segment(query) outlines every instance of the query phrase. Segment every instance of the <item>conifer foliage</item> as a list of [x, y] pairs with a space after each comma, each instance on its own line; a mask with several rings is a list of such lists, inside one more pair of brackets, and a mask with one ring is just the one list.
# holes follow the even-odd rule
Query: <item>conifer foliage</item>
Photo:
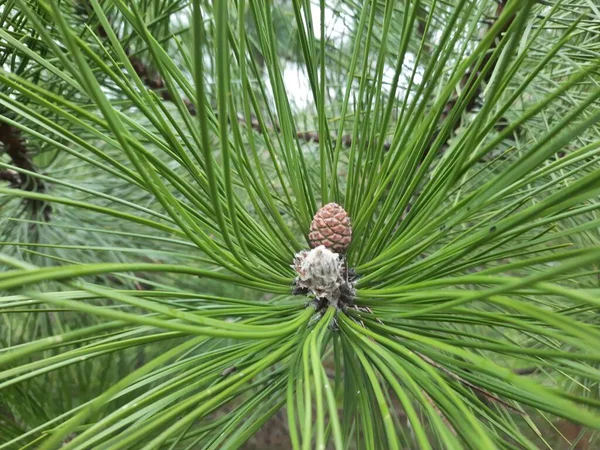
[[0, 0], [0, 449], [189, 449], [280, 448], [393, 449], [596, 448], [600, 443], [600, 177], [600, 10], [586, 0], [249, 1], [153, 0]]

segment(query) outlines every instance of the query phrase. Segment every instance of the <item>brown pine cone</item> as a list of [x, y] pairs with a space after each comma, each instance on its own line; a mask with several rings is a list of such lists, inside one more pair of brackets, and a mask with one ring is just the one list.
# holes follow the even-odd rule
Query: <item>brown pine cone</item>
[[311, 230], [309, 234], [309, 241], [312, 248], [322, 245], [337, 253], [344, 253], [350, 244], [352, 235], [352, 231], [349, 214], [339, 205], [335, 203], [329, 203], [319, 209], [315, 215], [311, 224]]

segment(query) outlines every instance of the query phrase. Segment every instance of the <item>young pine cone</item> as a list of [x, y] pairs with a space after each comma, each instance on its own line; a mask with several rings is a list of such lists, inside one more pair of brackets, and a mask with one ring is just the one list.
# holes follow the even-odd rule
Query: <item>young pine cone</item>
[[322, 245], [337, 253], [344, 253], [350, 244], [352, 235], [352, 231], [349, 214], [339, 205], [335, 203], [329, 203], [318, 210], [313, 219], [309, 236], [310, 245], [314, 248]]

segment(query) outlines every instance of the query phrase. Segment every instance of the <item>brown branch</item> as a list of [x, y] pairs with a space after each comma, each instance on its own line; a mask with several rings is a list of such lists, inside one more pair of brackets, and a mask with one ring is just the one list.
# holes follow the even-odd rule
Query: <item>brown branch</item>
[[[498, 56], [493, 54], [500, 44], [503, 34], [508, 30], [517, 15], [513, 14], [497, 33], [495, 38], [482, 59], [481, 64], [474, 63], [466, 72], [463, 76], [460, 82], [460, 87], [461, 91], [468, 92], [476, 85], [480, 76], [482, 76], [482, 80], [475, 89], [475, 93], [467, 104], [466, 111], [471, 112], [478, 106], [481, 100], [481, 95], [483, 91], [483, 85], [489, 83], [493, 74], [496, 64], [498, 61]], [[508, 0], [499, 0], [495, 15], [495, 20], [490, 21], [485, 34], [491, 33], [493, 27], [502, 14]], [[454, 96], [448, 103], [442, 114], [442, 120], [444, 120], [450, 112], [452, 107], [456, 104], [459, 96], [457, 91]], [[483, 74], [483, 70], [491, 61], [491, 67]], [[495, 58], [494, 62], [491, 58]]]
[[20, 132], [17, 128], [13, 127], [6, 123], [0, 123], [0, 141], [4, 146], [7, 153], [11, 159], [14, 165], [27, 171], [35, 172], [36, 170], [28, 154], [24, 141], [21, 136]]
[[[468, 92], [475, 87], [475, 91], [467, 102], [465, 110], [468, 114], [480, 106], [482, 93], [485, 85], [490, 81], [497, 61], [497, 57], [494, 53], [498, 46], [501, 40], [501, 36], [506, 32], [514, 20], [516, 15], [512, 15], [506, 22], [502, 28], [498, 31], [497, 36], [483, 58], [480, 64], [474, 63], [464, 74], [459, 83], [460, 89], [455, 90], [453, 96], [449, 99], [445, 105], [439, 120], [440, 125], [446, 120], [460, 99], [460, 92]], [[499, 0], [495, 15], [495, 19], [486, 22], [488, 25], [486, 33], [490, 33], [497, 20], [499, 19], [505, 8], [507, 0]], [[298, 139], [308, 142], [318, 143], [320, 139], [318, 132], [297, 132]], [[442, 131], [440, 127], [431, 138], [421, 157], [422, 163]], [[445, 151], [445, 145], [452, 135], [457, 131], [460, 126], [460, 121], [457, 120], [447, 132], [442, 146], [440, 151]], [[342, 145], [347, 148], [352, 147], [352, 136], [348, 134], [342, 136]], [[389, 150], [391, 146], [390, 141], [383, 144], [385, 151]], [[496, 59], [484, 74], [483, 70], [492, 60], [492, 58]], [[501, 123], [497, 127], [505, 126], [505, 124]], [[337, 139], [336, 135], [331, 137], [333, 140]], [[277, 129], [271, 131], [280, 131]]]
[[[129, 48], [124, 49], [137, 75], [148, 88], [158, 93], [163, 100], [174, 102], [173, 94], [166, 89], [164, 80], [159, 74], [140, 58], [131, 54]], [[506, 31], [514, 19], [514, 15], [507, 21], [483, 59], [480, 65], [475, 64], [465, 73], [460, 82], [461, 91], [468, 92], [478, 81], [483, 69], [490, 61], [500, 41], [499, 36]], [[249, 124], [251, 128], [261, 134], [282, 132], [277, 124], [265, 126], [252, 116], [249, 120], [242, 115], [237, 115], [237, 122], [243, 124]], [[481, 84], [487, 83], [491, 78], [494, 67], [492, 66], [483, 76], [482, 82], [476, 89], [475, 93], [466, 105], [466, 111], [471, 112], [480, 104], [483, 88]], [[446, 103], [440, 118], [440, 124], [444, 122], [460, 99], [458, 89], [450, 100]], [[296, 133], [297, 139], [308, 143], [319, 143], [320, 139], [319, 133], [315, 131], [300, 131]], [[506, 0], [500, 0], [495, 15], [497, 19], [488, 21], [488, 34], [506, 6]], [[423, 161], [442, 130], [438, 129], [434, 134], [425, 148], [420, 160]], [[196, 107], [190, 99], [184, 97], [182, 100], [191, 115], [197, 115]], [[350, 148], [353, 143], [352, 134], [346, 134], [341, 136], [341, 143], [343, 147]], [[459, 127], [461, 122], [457, 121], [448, 131], [444, 141], [445, 143]], [[97, 35], [105, 40], [109, 35], [102, 25], [97, 25]], [[391, 143], [386, 141], [383, 145], [385, 152], [390, 149]], [[337, 140], [338, 136], [332, 135], [331, 140]], [[475, 71], [476, 76], [472, 76]]]
[[[467, 102], [464, 111], [470, 113], [477, 109], [481, 104], [484, 86], [488, 84], [491, 79], [496, 65], [498, 61], [498, 56], [494, 54], [500, 43], [503, 35], [511, 25], [516, 17], [514, 13], [505, 23], [497, 33], [496, 37], [483, 57], [480, 63], [474, 62], [471, 66], [464, 74], [459, 83], [459, 87], [445, 105], [440, 116], [440, 126], [430, 139], [421, 157], [421, 162], [423, 162], [442, 131], [441, 126], [452, 112], [461, 99], [460, 92], [469, 93], [473, 88], [474, 90]], [[507, 0], [500, 0], [496, 9], [494, 20], [489, 21], [485, 34], [491, 33], [493, 27], [502, 14], [506, 5]], [[446, 131], [443, 137], [443, 144], [440, 148], [443, 152], [448, 141], [460, 127], [461, 121], [457, 118], [450, 128]], [[488, 64], [490, 65], [484, 73], [484, 70]]]
[[[134, 70], [143, 83], [151, 90], [159, 94], [164, 101], [175, 102], [171, 92], [166, 89], [164, 79], [152, 68], [137, 56], [131, 54], [130, 49], [126, 48], [124, 50]], [[243, 124], [249, 124], [251, 128], [260, 133], [264, 134], [268, 132], [273, 133], [280, 133], [282, 129], [276, 124], [269, 126], [265, 126], [258, 121], [255, 117], [251, 117], [249, 121], [242, 115], [238, 114], [237, 119], [238, 123]], [[296, 135], [298, 139], [302, 141], [318, 143], [320, 139], [319, 134], [313, 131], [304, 132], [300, 131]], [[197, 114], [196, 107], [190, 99], [183, 97], [182, 100], [191, 115], [195, 116]], [[103, 26], [99, 24], [96, 28], [96, 34], [103, 39], [107, 39], [108, 35]], [[342, 145], [347, 148], [352, 146], [352, 139], [351, 135], [344, 135], [342, 138]], [[82, 7], [79, 13], [91, 13], [91, 8], [88, 3], [88, 9]], [[390, 143], [386, 142], [383, 146], [387, 151], [390, 147]], [[331, 139], [337, 139], [334, 135]]]
[[19, 187], [21, 183], [21, 179], [20, 175], [16, 172], [12, 170], [7, 169], [5, 170], [0, 170], [0, 181], [8, 181], [9, 183], [9, 187], [13, 188], [17, 188]]
[[[465, 73], [459, 83], [460, 89], [456, 89], [453, 95], [447, 102], [442, 111], [439, 122], [440, 126], [431, 138], [421, 157], [422, 163], [442, 131], [441, 126], [461, 99], [460, 92], [469, 92], [472, 88], [476, 88], [466, 105], [465, 112], [470, 113], [480, 106], [484, 87], [491, 79], [498, 56], [493, 54], [501, 41], [501, 37], [508, 29], [514, 20], [516, 15], [512, 15], [498, 32], [496, 37], [480, 63], [475, 62]], [[492, 28], [503, 13], [507, 0], [500, 0], [496, 9], [494, 20], [486, 21], [487, 25], [486, 33], [490, 33]], [[319, 143], [320, 139], [319, 135], [316, 131], [297, 132], [297, 139], [309, 142]], [[460, 126], [461, 121], [457, 120], [446, 133], [441, 151], [444, 151], [447, 142]], [[341, 137], [342, 146], [348, 148], [352, 146], [352, 137], [349, 133]], [[265, 131], [257, 124], [252, 123], [252, 127], [261, 133]], [[383, 142], [384, 151], [390, 150], [391, 142]], [[491, 65], [484, 74], [483, 69], [492, 61]], [[268, 131], [280, 131], [278, 126]], [[336, 140], [337, 136], [332, 136], [331, 140]], [[506, 125], [498, 124], [498, 128]], [[491, 60], [496, 57], [496, 61]]]
[[[0, 141], [15, 167], [37, 174], [37, 170], [30, 156], [23, 138], [19, 129], [3, 122], [0, 125]], [[46, 191], [46, 184], [41, 180], [34, 176], [23, 173], [18, 173], [8, 170], [1, 173], [0, 179], [10, 181], [12, 187], [18, 188], [26, 191], [42, 193]], [[26, 201], [31, 207], [34, 215], [37, 216], [39, 212], [44, 221], [50, 221], [52, 210], [52, 206], [46, 202], [35, 199], [26, 199]]]
[[[465, 73], [459, 83], [459, 87], [445, 105], [439, 120], [438, 128], [430, 138], [420, 158], [419, 164], [422, 164], [443, 131], [442, 125], [459, 102], [461, 98], [460, 93], [463, 92], [467, 93], [475, 88], [474, 92], [468, 101], [464, 111], [470, 113], [480, 106], [484, 85], [490, 82], [498, 58], [494, 53], [500, 43], [502, 35], [506, 32], [515, 19], [514, 13], [506, 22], [498, 32], [490, 47], [479, 65], [476, 61]], [[437, 151], [443, 153], [448, 147], [448, 142], [461, 126], [461, 121], [456, 117], [455, 121], [442, 138], [443, 143]], [[494, 25], [504, 10], [507, 0], [499, 0], [495, 15], [495, 19], [487, 22], [488, 26], [485, 33], [491, 33]], [[420, 191], [413, 194], [401, 217], [403, 222], [422, 193]], [[506, 126], [506, 120], [502, 119], [495, 125], [499, 131]], [[491, 61], [491, 65], [484, 74], [484, 69]], [[496, 60], [492, 61], [493, 56]]]

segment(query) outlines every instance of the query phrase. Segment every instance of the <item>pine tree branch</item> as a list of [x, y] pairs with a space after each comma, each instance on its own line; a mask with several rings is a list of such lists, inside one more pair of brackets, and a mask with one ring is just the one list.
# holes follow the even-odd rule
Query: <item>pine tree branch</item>
[[[466, 71], [459, 84], [460, 87], [448, 101], [445, 106], [440, 117], [440, 127], [431, 138], [421, 157], [421, 161], [424, 160], [442, 131], [441, 125], [448, 117], [460, 99], [460, 92], [468, 92], [478, 83], [474, 93], [465, 108], [466, 113], [473, 112], [480, 104], [484, 85], [488, 83], [493, 73], [496, 61], [492, 62], [489, 70], [482, 74], [482, 70], [494, 58], [498, 59], [494, 52], [501, 40], [500, 36], [507, 31], [514, 20], [514, 14], [504, 25], [497, 35], [490, 48], [483, 58], [480, 64], [475, 63]], [[128, 47], [125, 51], [136, 73], [147, 87], [157, 93], [165, 101], [174, 102], [173, 94], [166, 89], [164, 80], [150, 65], [137, 56], [133, 55]], [[246, 124], [259, 133], [278, 133], [282, 130], [277, 124], [269, 125], [261, 124], [254, 116], [249, 119], [238, 113], [237, 120], [239, 124]], [[319, 143], [321, 138], [317, 131], [297, 131], [296, 136], [298, 140], [310, 143]], [[487, 21], [488, 27], [485, 33], [489, 33], [504, 10], [507, 0], [499, 0], [494, 19]], [[457, 119], [453, 125], [446, 131], [440, 151], [445, 151], [447, 142], [460, 126], [460, 120]], [[197, 115], [196, 107], [190, 99], [184, 97], [182, 100], [191, 115]], [[353, 143], [351, 134], [344, 134], [341, 139], [342, 146], [349, 149]], [[96, 29], [97, 36], [107, 40], [108, 35], [103, 26], [99, 24]], [[84, 7], [80, 8], [80, 12], [89, 14], [93, 11], [89, 4]], [[383, 146], [386, 151], [390, 149], [392, 142], [386, 141]], [[329, 139], [336, 140], [337, 136], [333, 135]]]
[[25, 170], [36, 172], [36, 169], [31, 159], [25, 146], [24, 141], [19, 130], [5, 123], [0, 123], [0, 141], [4, 146], [5, 150], [11, 159], [14, 165]]
[[21, 179], [20, 175], [16, 172], [12, 170], [7, 169], [5, 170], [0, 170], [0, 181], [8, 181], [11, 188], [17, 188], [19, 187], [21, 183]]
[[[459, 83], [459, 87], [445, 105], [440, 116], [440, 126], [436, 132], [432, 136], [421, 157], [421, 163], [426, 158], [443, 129], [441, 126], [446, 120], [459, 102], [461, 98], [460, 92], [468, 92], [474, 89], [474, 93], [468, 101], [464, 110], [465, 113], [472, 113], [481, 105], [484, 86], [488, 84], [493, 74], [499, 57], [494, 53], [501, 41], [502, 36], [509, 28], [515, 19], [516, 15], [514, 13], [505, 23], [497, 33], [496, 37], [483, 57], [480, 63], [474, 62], [468, 70], [464, 74]], [[443, 143], [440, 149], [441, 152], [445, 151], [449, 139], [454, 135], [461, 125], [460, 117], [458, 117], [445, 133], [442, 139]], [[495, 19], [489, 21], [485, 33], [488, 34], [492, 32], [493, 27], [502, 15], [507, 2], [507, 0], [499, 0], [495, 13]], [[483, 70], [489, 63], [489, 67], [484, 73]]]
[[[171, 92], [166, 89], [164, 80], [151, 66], [138, 57], [131, 54], [130, 49], [124, 48], [125, 52], [136, 73], [147, 87], [159, 94], [163, 100], [173, 102], [174, 100]], [[500, 37], [509, 27], [514, 19], [514, 15], [506, 23], [499, 33], [480, 65], [476, 63], [465, 73], [460, 83], [461, 91], [469, 91], [477, 82], [481, 73], [481, 69], [489, 63], [500, 41]], [[237, 117], [238, 123], [249, 124], [251, 128], [261, 134], [282, 132], [280, 127], [276, 124], [266, 126], [253, 117], [249, 120], [239, 113]], [[476, 89], [475, 93], [467, 104], [465, 111], [472, 112], [480, 105], [483, 89], [482, 84], [488, 83], [491, 78], [495, 65], [495, 61], [492, 66], [483, 76], [482, 82]], [[317, 131], [297, 131], [296, 136], [298, 140], [310, 143], [319, 143], [321, 138]], [[440, 118], [440, 124], [444, 122], [460, 99], [458, 89], [452, 97], [446, 104]], [[486, 32], [489, 32], [502, 13], [506, 4], [506, 0], [500, 0], [495, 15], [495, 20], [490, 21]], [[442, 129], [438, 129], [432, 137], [421, 158], [423, 162]], [[190, 99], [184, 97], [182, 100], [191, 115], [196, 115], [196, 107]], [[341, 139], [342, 147], [350, 148], [353, 142], [351, 134], [344, 134]], [[458, 119], [448, 131], [444, 143], [461, 127]], [[96, 33], [99, 37], [106, 39], [108, 34], [102, 25], [98, 25]], [[392, 143], [386, 140], [383, 145], [385, 151], [390, 149]], [[337, 136], [333, 135], [329, 138], [337, 141]], [[82, 7], [81, 12], [87, 12]], [[477, 76], [472, 76], [475, 71]], [[444, 144], [442, 151], [446, 149]]]
[[[164, 80], [150, 65], [146, 63], [140, 58], [132, 54], [129, 48], [124, 49], [134, 70], [143, 83], [151, 90], [157, 93], [164, 101], [175, 102], [171, 92], [166, 89]], [[237, 118], [238, 123], [243, 124], [249, 124], [251, 128], [261, 134], [270, 133], [280, 133], [281, 129], [276, 123], [271, 126], [261, 124], [255, 117], [251, 117], [249, 121], [242, 115], [238, 113]], [[319, 134], [314, 131], [300, 131], [295, 134], [300, 141], [319, 143], [320, 138]], [[195, 116], [197, 114], [196, 107], [190, 99], [183, 97], [182, 100], [191, 115]], [[96, 34], [103, 39], [108, 39], [108, 34], [100, 23], [96, 28]], [[352, 143], [352, 136], [349, 134], [342, 136], [342, 145], [347, 148], [351, 147]], [[86, 0], [87, 7], [81, 7], [78, 11], [82, 14], [88, 14], [93, 10]], [[385, 150], [389, 150], [391, 144], [387, 141], [384, 145]], [[336, 135], [331, 138], [336, 140]]]
[[[20, 130], [6, 123], [2, 122], [0, 125], [0, 141], [11, 160], [13, 165], [19, 168], [33, 173], [37, 173], [37, 169], [31, 158]], [[10, 181], [12, 187], [21, 189], [26, 191], [42, 193], [46, 191], [47, 187], [43, 181], [35, 177], [9, 170], [0, 173], [0, 179]], [[31, 206], [34, 217], [41, 213], [42, 219], [46, 222], [50, 220], [52, 211], [52, 206], [48, 203], [33, 199], [28, 199], [24, 201]]]

